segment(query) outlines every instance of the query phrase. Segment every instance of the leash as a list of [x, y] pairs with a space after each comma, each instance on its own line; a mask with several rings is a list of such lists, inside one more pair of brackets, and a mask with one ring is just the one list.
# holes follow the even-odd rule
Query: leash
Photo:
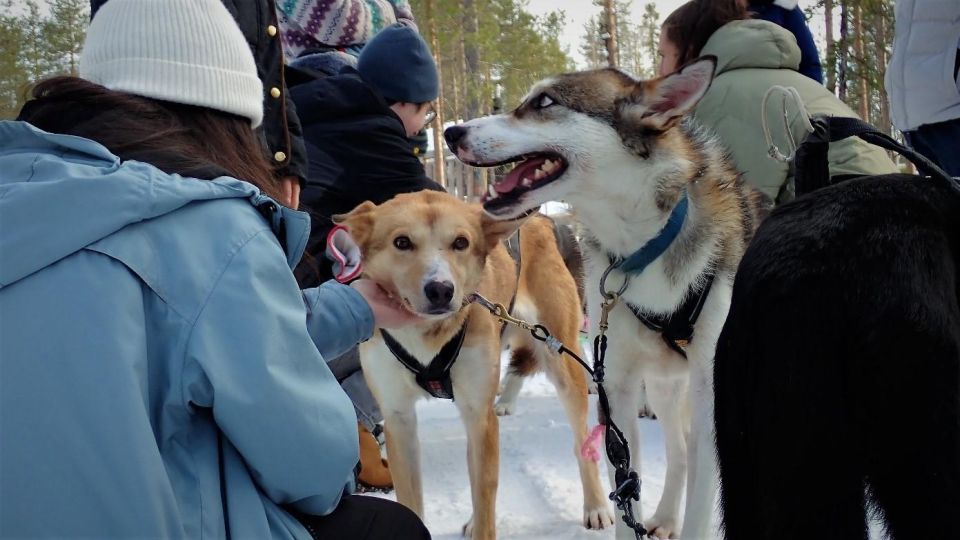
[[[541, 324], [533, 324], [512, 316], [505, 306], [488, 300], [476, 292], [466, 296], [465, 303], [475, 303], [483, 307], [504, 324], [509, 324], [530, 332], [533, 338], [544, 343], [548, 349], [558, 354], [564, 354], [573, 359], [586, 370], [597, 384], [598, 403], [605, 420], [605, 450], [609, 461], [615, 468], [615, 488], [608, 496], [623, 513], [622, 519], [634, 532], [637, 540], [644, 540], [648, 531], [635, 519], [631, 502], [640, 500], [641, 481], [637, 472], [632, 469], [628, 444], [622, 431], [614, 422], [611, 415], [609, 402], [603, 385], [605, 374], [604, 364], [607, 345], [608, 315], [628, 285], [626, 281], [618, 293], [607, 292], [601, 287], [605, 299], [601, 307], [601, 315], [599, 323], [599, 333], [594, 341], [594, 363], [592, 367], [563, 343], [551, 334], [549, 330]], [[607, 279], [605, 274], [602, 283]]]

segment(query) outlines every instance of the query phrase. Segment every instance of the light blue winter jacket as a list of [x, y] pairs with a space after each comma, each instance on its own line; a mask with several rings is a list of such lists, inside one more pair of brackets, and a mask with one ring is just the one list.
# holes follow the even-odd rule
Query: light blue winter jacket
[[[171, 176], [141, 162], [122, 162], [98, 143], [76, 137], [48, 134], [22, 122], [0, 122], [0, 538], [310, 538], [305, 529], [279, 506], [288, 504], [303, 512], [324, 515], [336, 506], [358, 459], [355, 412], [320, 355], [336, 355], [372, 334], [372, 312], [360, 296], [348, 287], [332, 284], [300, 293], [290, 269], [301, 255], [309, 230], [306, 214], [283, 209], [268, 223], [254, 205], [271, 202], [250, 184], [229, 178], [206, 181]], [[288, 248], [285, 255], [273, 229], [283, 227]]]
[[891, 112], [894, 125], [902, 131], [914, 130], [923, 125], [932, 124], [960, 118], [960, 83], [954, 73], [960, 40], [960, 0], [897, 0], [895, 7], [895, 32], [893, 52], [885, 77], [886, 88], [890, 98]]

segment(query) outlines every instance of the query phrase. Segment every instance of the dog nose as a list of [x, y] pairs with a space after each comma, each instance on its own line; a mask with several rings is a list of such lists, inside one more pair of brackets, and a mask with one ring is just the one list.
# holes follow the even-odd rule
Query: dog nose
[[444, 137], [451, 151], [455, 152], [457, 151], [457, 147], [467, 132], [467, 128], [456, 125], [447, 128], [444, 132]]
[[425, 285], [424, 292], [431, 305], [440, 307], [448, 305], [453, 298], [454, 286], [450, 281], [431, 281]]

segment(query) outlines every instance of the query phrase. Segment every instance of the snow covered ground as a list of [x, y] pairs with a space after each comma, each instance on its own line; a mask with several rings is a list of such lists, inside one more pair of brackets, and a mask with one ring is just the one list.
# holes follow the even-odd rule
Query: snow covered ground
[[[528, 379], [518, 400], [517, 413], [500, 419], [500, 479], [497, 503], [497, 538], [532, 540], [576, 539], [595, 540], [614, 538], [613, 530], [589, 531], [581, 527], [582, 499], [578, 472], [572, 453], [572, 434], [553, 387], [542, 374]], [[448, 401], [423, 400], [417, 406], [422, 456], [425, 521], [435, 540], [461, 539], [461, 526], [470, 518], [471, 508], [468, 476], [466, 465], [466, 435], [454, 405]], [[662, 491], [666, 466], [662, 429], [656, 421], [641, 419], [642, 494], [643, 516], [652, 516]], [[606, 463], [602, 458], [600, 466], [602, 483], [607, 486]], [[595, 418], [596, 398], [591, 395], [591, 419]]]
[[[497, 503], [497, 537], [505, 539], [606, 539], [614, 537], [613, 530], [589, 531], [581, 527], [582, 499], [579, 477], [573, 454], [573, 436], [553, 387], [543, 374], [528, 379], [518, 400], [518, 410], [514, 415], [500, 418], [500, 479]], [[466, 434], [454, 405], [448, 401], [423, 400], [417, 406], [422, 456], [425, 522], [436, 540], [461, 539], [461, 528], [470, 516], [471, 508], [466, 459]], [[666, 465], [662, 432], [658, 423], [644, 419], [640, 421], [642, 433], [642, 499], [644, 516], [652, 515], [662, 490]], [[602, 484], [607, 485], [606, 461], [601, 459], [600, 469]], [[595, 418], [595, 396], [591, 396], [591, 419]]]

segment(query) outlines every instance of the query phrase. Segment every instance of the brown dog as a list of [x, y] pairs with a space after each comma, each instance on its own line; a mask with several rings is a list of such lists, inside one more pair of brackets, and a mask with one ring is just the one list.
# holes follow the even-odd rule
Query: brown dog
[[[525, 332], [509, 327], [501, 340], [501, 324], [479, 305], [463, 303], [475, 291], [492, 301], [508, 306], [515, 294], [515, 315], [546, 325], [565, 344], [580, 354], [577, 338], [582, 316], [575, 283], [558, 250], [551, 222], [541, 216], [504, 222], [489, 219], [478, 205], [469, 205], [448, 194], [427, 191], [399, 196], [379, 206], [367, 202], [336, 220], [346, 226], [364, 254], [364, 274], [380, 283], [424, 319], [420, 324], [390, 333], [378, 332], [360, 348], [364, 373], [385, 416], [387, 447], [398, 500], [423, 517], [423, 500], [414, 402], [430, 395], [452, 397], [464, 423], [468, 441], [468, 464], [474, 514], [464, 527], [464, 535], [479, 538], [495, 538], [495, 505], [499, 466], [498, 419], [494, 412], [502, 346], [508, 343], [513, 353], [512, 370], [526, 375], [542, 368], [556, 387], [571, 424], [584, 493], [584, 524], [593, 529], [613, 525], [613, 514], [600, 483], [596, 463], [581, 458], [579, 450], [587, 435], [587, 391], [584, 371], [575, 363], [557, 356]], [[522, 265], [518, 281], [515, 265], [500, 241], [512, 234], [520, 227]], [[437, 369], [451, 362], [448, 370]]]

